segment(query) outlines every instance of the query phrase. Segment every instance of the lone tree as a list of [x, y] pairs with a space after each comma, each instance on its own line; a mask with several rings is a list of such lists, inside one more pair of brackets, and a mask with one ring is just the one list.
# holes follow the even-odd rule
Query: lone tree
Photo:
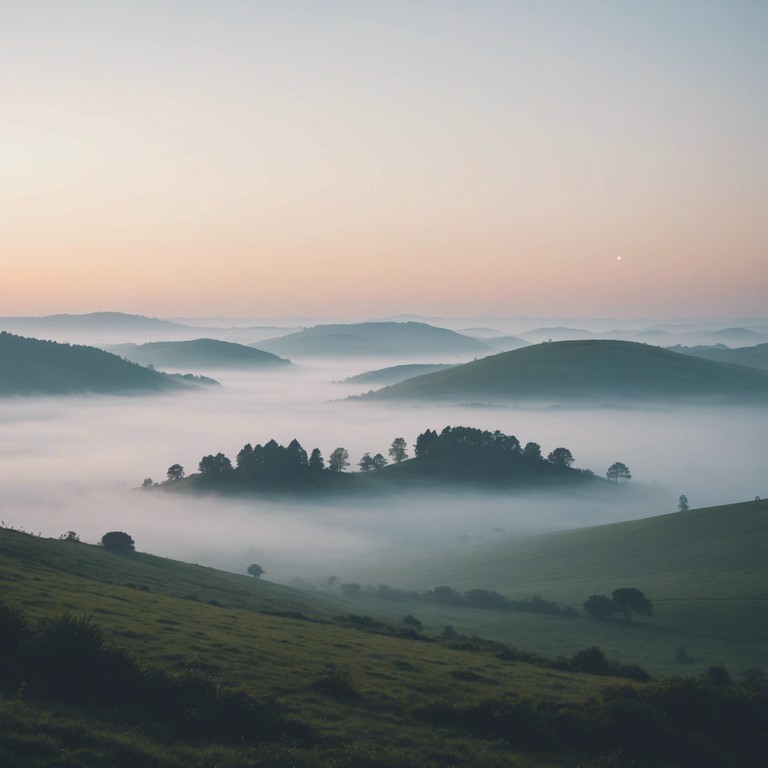
[[378, 470], [382, 468], [387, 465], [387, 461], [381, 453], [377, 453], [372, 459], [373, 470]]
[[594, 594], [587, 599], [583, 606], [585, 613], [597, 619], [606, 619], [614, 614], [616, 607], [611, 599], [604, 595]]
[[168, 480], [173, 481], [177, 481], [183, 478], [185, 474], [184, 467], [177, 463], [170, 466], [167, 471], [167, 476]]
[[635, 588], [620, 588], [612, 592], [612, 602], [615, 609], [618, 613], [622, 614], [625, 620], [629, 622], [635, 614], [649, 616], [653, 616], [653, 607], [651, 601], [645, 596], [643, 592]]
[[342, 447], [338, 447], [330, 455], [328, 465], [328, 470], [335, 472], [340, 472], [349, 466], [349, 455], [347, 450]]
[[133, 552], [135, 549], [135, 544], [133, 538], [125, 532], [119, 531], [112, 531], [104, 534], [100, 541], [101, 546], [110, 551], [120, 553]]
[[678, 509], [681, 513], [689, 510], [689, 502], [687, 496], [683, 494], [679, 496]]
[[389, 455], [395, 463], [399, 463], [408, 458], [407, 449], [407, 444], [404, 438], [399, 437], [394, 439], [388, 451]]
[[320, 471], [324, 470], [325, 463], [321, 452], [318, 448], [314, 448], [312, 451], [308, 461], [308, 466], [311, 472]]
[[366, 452], [358, 463], [358, 465], [363, 472], [368, 472], [374, 469], [374, 461], [370, 454], [371, 453]]
[[266, 572], [260, 565], [254, 563], [248, 566], [247, 571], [248, 574], [256, 578], [258, 578]]
[[567, 448], [561, 447], [556, 448], [548, 455], [547, 460], [551, 463], [561, 468], [569, 468], [574, 461], [574, 458], [571, 452]]
[[616, 462], [610, 466], [606, 472], [606, 477], [610, 480], [614, 480], [617, 484], [620, 477], [628, 480], [631, 479], [631, 474], [629, 468], [623, 462]]

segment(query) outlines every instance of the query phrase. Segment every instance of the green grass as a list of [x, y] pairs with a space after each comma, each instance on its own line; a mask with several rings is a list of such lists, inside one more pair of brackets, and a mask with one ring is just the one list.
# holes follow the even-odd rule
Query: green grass
[[[580, 607], [590, 594], [609, 594], [618, 587], [631, 586], [641, 589], [653, 602], [656, 616], [627, 625], [621, 620], [602, 622], [584, 618], [578, 620], [514, 613], [445, 608], [422, 603], [384, 605], [384, 612], [413, 613], [431, 629], [443, 624], [551, 654], [567, 654], [594, 643], [622, 661], [640, 664], [653, 672], [670, 674], [699, 671], [713, 664], [724, 664], [736, 671], [768, 664], [768, 500], [695, 510], [628, 522], [469, 546], [416, 561], [395, 562], [389, 567], [356, 579], [421, 591], [443, 584], [462, 590], [474, 588], [493, 589], [512, 599], [528, 598], [537, 594], [562, 606]], [[685, 646], [694, 663], [685, 669], [675, 659], [678, 647]]]
[[[442, 700], [470, 706], [491, 696], [575, 704], [598, 696], [614, 679], [574, 674], [496, 657], [493, 653], [457, 651], [442, 644], [366, 633], [328, 621], [341, 605], [261, 581], [139, 553], [120, 555], [87, 544], [45, 539], [0, 528], [0, 582], [4, 601], [24, 608], [30, 621], [66, 611], [94, 616], [110, 642], [125, 648], [144, 664], [158, 665], [172, 672], [192, 671], [213, 677], [224, 684], [241, 686], [257, 697], [276, 695], [283, 710], [311, 728], [316, 740], [312, 746], [272, 745], [250, 748], [163, 742], [138, 725], [122, 722], [118, 712], [97, 713], [28, 700], [22, 692], [0, 696], [0, 756], [5, 755], [4, 764], [24, 766], [173, 765], [237, 766], [246, 764], [311, 766], [318, 765], [352, 766], [551, 766], [564, 765], [562, 757], [520, 753], [488, 742], [473, 744], [464, 734], [425, 723], [413, 714]], [[353, 696], [333, 696], [317, 682], [341, 678], [352, 690]], [[301, 612], [302, 618], [275, 614], [279, 612]]]

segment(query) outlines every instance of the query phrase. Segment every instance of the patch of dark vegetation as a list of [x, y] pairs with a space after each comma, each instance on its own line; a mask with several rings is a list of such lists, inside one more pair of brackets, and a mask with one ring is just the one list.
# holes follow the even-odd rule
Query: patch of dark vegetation
[[571, 753], [586, 768], [648, 768], [662, 766], [681, 768], [760, 768], [768, 763], [768, 732], [764, 727], [768, 713], [768, 694], [747, 685], [716, 682], [706, 676], [699, 678], [673, 678], [651, 684], [643, 688], [615, 687], [606, 691], [602, 697], [577, 708], [568, 705], [512, 699], [488, 699], [475, 704], [461, 706], [439, 701], [417, 710], [416, 716], [433, 725], [459, 730], [478, 738], [498, 740], [513, 748]]
[[351, 699], [358, 698], [360, 694], [353, 682], [351, 675], [348, 671], [335, 668], [329, 668], [326, 673], [312, 682], [310, 687], [314, 690], [325, 695], [341, 699]]
[[186, 669], [182, 674], [170, 674], [162, 669], [140, 665], [122, 649], [116, 648], [106, 642], [99, 627], [88, 617], [79, 617], [69, 614], [44, 619], [34, 625], [28, 622], [23, 612], [0, 601], [0, 689], [37, 700], [59, 702], [99, 710], [108, 707], [129, 713], [133, 720], [151, 723], [172, 738], [191, 741], [206, 740], [256, 743], [281, 738], [310, 741], [309, 728], [283, 716], [274, 698], [257, 699], [241, 689], [221, 687], [214, 681]]
[[351, 614], [335, 616], [333, 620], [336, 624], [369, 633], [412, 640], [417, 640], [425, 642], [435, 642], [435, 639], [421, 633], [413, 629], [391, 625], [374, 619], [366, 615], [362, 616]]

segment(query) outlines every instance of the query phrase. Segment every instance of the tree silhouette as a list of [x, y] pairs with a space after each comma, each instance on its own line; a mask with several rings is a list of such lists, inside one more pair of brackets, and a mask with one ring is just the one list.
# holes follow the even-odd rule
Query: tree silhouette
[[584, 612], [595, 618], [601, 619], [608, 618], [615, 612], [616, 607], [611, 599], [604, 595], [600, 595], [594, 594], [587, 599], [584, 604]]
[[321, 471], [325, 468], [325, 463], [321, 452], [318, 448], [314, 448], [311, 453], [309, 459], [308, 464], [310, 471]]
[[120, 531], [112, 531], [104, 534], [99, 543], [106, 549], [113, 552], [118, 552], [122, 553], [135, 551], [135, 543], [131, 536], [124, 532]]
[[232, 474], [233, 468], [230, 460], [222, 452], [215, 455], [204, 456], [199, 463], [199, 470], [201, 474], [210, 477], [226, 477]]
[[533, 442], [528, 442], [523, 449], [523, 455], [530, 459], [541, 459], [542, 457], [540, 444]]
[[679, 496], [678, 509], [681, 513], [689, 510], [689, 502], [687, 496], [683, 494]]
[[398, 436], [392, 443], [388, 453], [389, 455], [395, 463], [399, 463], [408, 458], [407, 449], [407, 444], [404, 438]]
[[628, 467], [623, 462], [616, 462], [610, 466], [606, 472], [606, 477], [610, 480], [614, 480], [617, 484], [619, 478], [622, 477], [626, 479], [631, 479], [631, 474]]
[[342, 447], [338, 447], [332, 452], [329, 458], [328, 469], [333, 472], [340, 472], [349, 466], [349, 455], [347, 450]]
[[567, 448], [561, 447], [556, 448], [548, 455], [547, 460], [551, 463], [559, 467], [564, 468], [570, 467], [570, 465], [574, 462], [574, 458], [571, 452]]
[[374, 467], [374, 463], [373, 459], [370, 454], [371, 453], [366, 452], [358, 463], [358, 465], [363, 472], [371, 471]]
[[377, 453], [372, 459], [373, 469], [378, 470], [384, 467], [388, 463], [381, 453]]
[[185, 473], [184, 467], [177, 463], [170, 466], [167, 471], [167, 479], [173, 481], [177, 481], [183, 478]]
[[254, 563], [248, 566], [247, 571], [248, 574], [258, 579], [265, 571], [260, 565]]
[[634, 614], [650, 616], [653, 616], [653, 607], [651, 601], [645, 596], [643, 592], [635, 588], [622, 588], [612, 591], [612, 602], [616, 611], [624, 616], [625, 621], [631, 621]]

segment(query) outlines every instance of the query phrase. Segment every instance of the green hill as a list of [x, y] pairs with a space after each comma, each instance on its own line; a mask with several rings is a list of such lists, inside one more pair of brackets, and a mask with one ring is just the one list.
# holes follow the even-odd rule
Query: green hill
[[446, 369], [453, 366], [449, 364], [404, 364], [365, 372], [346, 378], [343, 383], [386, 385], [399, 382], [420, 375]]
[[667, 400], [679, 403], [707, 399], [724, 401], [768, 403], [768, 373], [744, 367], [713, 362], [634, 342], [599, 340], [544, 343], [484, 358], [443, 371], [416, 377], [363, 396], [369, 399], [475, 400], [505, 402], [523, 399], [564, 402], [606, 402]]
[[487, 353], [490, 347], [483, 342], [446, 329], [416, 322], [368, 322], [370, 323], [320, 325], [275, 339], [259, 342], [257, 347], [277, 354], [291, 357], [306, 356], [418, 356], [444, 354], [468, 356]]
[[150, 370], [94, 347], [72, 345], [21, 337], [0, 331], [0, 395], [26, 395], [92, 393], [125, 393], [163, 391], [185, 386], [188, 382], [181, 377], [173, 377]]
[[223, 368], [251, 369], [291, 365], [289, 361], [272, 354], [246, 345], [206, 338], [184, 341], [151, 342], [140, 345], [132, 344], [122, 344], [109, 347], [111, 351], [141, 365], [151, 365], [161, 367], [187, 368], [194, 369]]

